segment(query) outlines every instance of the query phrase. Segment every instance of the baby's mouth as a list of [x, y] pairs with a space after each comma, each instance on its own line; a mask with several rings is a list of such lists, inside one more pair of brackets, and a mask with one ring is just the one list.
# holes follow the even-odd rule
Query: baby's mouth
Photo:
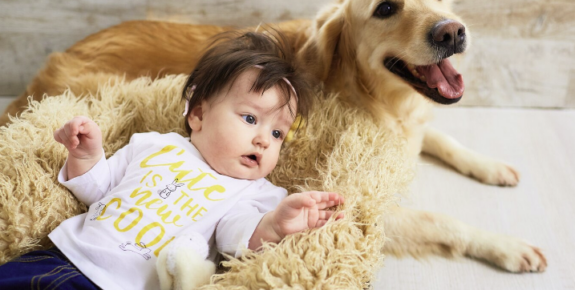
[[242, 158], [242, 163], [247, 166], [250, 167], [254, 167], [258, 165], [259, 165], [258, 156], [254, 154], [249, 154], [251, 155], [243, 155]]

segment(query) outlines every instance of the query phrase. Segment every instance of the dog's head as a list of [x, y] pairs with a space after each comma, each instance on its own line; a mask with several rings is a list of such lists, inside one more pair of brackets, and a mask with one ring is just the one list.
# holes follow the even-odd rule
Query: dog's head
[[[340, 81], [347, 76], [355, 79], [350, 82], [356, 82], [360, 79], [365, 89], [376, 94], [383, 87], [406, 88], [413, 89], [438, 103], [451, 104], [460, 100], [463, 94], [464, 86], [462, 77], [453, 67], [448, 59], [452, 55], [463, 52], [468, 45], [469, 36], [465, 26], [459, 18], [451, 12], [451, 0], [339, 0], [319, 13], [301, 53], [304, 63], [313, 64], [310, 68], [319, 79], [326, 81]], [[333, 80], [335, 74], [338, 80]]]

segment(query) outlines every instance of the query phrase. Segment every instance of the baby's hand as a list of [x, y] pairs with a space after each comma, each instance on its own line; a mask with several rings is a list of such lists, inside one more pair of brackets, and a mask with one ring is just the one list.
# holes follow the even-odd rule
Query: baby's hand
[[[344, 203], [344, 198], [340, 195], [336, 193], [313, 191], [315, 192], [308, 192], [292, 194], [282, 201], [273, 213], [273, 221], [272, 226], [277, 235], [282, 238], [289, 234], [300, 232], [307, 229], [320, 227], [324, 225], [335, 212], [324, 209]], [[343, 218], [343, 213], [340, 213], [335, 219]]]
[[56, 141], [64, 145], [68, 149], [70, 156], [71, 156], [77, 159], [100, 159], [102, 152], [102, 135], [100, 129], [96, 123], [87, 117], [81, 116], [76, 116], [54, 132], [54, 137]]

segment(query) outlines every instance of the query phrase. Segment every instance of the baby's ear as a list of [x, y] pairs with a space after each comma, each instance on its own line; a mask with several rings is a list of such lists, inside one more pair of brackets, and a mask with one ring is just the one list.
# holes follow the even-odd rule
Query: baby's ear
[[188, 123], [193, 132], [197, 132], [201, 131], [203, 118], [203, 111], [204, 113], [203, 107], [206, 105], [202, 103], [202, 104], [196, 106], [192, 108], [190, 113], [188, 116]]

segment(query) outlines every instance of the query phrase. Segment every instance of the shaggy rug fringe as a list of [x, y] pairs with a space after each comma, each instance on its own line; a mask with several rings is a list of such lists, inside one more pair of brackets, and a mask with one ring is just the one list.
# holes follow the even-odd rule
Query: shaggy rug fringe
[[[337, 95], [318, 96], [312, 114], [306, 124], [299, 129], [294, 140], [285, 145], [277, 167], [269, 177], [272, 182], [288, 189], [291, 193], [308, 190], [337, 191], [345, 196], [346, 203], [337, 208], [346, 214], [343, 220], [330, 222], [322, 228], [288, 236], [279, 245], [265, 244], [263, 251], [256, 252], [245, 250], [243, 258], [224, 261], [225, 272], [213, 276], [211, 284], [201, 289], [367, 289], [375, 271], [381, 266], [383, 257], [381, 252], [385, 239], [381, 218], [396, 199], [396, 193], [405, 192], [413, 176], [404, 151], [405, 143], [377, 125], [367, 113], [344, 105]], [[57, 174], [67, 155], [65, 148], [53, 140], [52, 132], [74, 116], [87, 115], [100, 125], [103, 133], [105, 150], [108, 157], [128, 142], [131, 135], [138, 132], [175, 132], [185, 135], [182, 113], [184, 107], [179, 95], [187, 76], [177, 75], [154, 80], [145, 77], [129, 82], [116, 78], [100, 88], [97, 94], [78, 98], [69, 92], [37, 102], [31, 102], [30, 108], [9, 126], [0, 128], [0, 264], [22, 254], [50, 246], [47, 236], [61, 221], [87, 210], [66, 189], [57, 183]]]

